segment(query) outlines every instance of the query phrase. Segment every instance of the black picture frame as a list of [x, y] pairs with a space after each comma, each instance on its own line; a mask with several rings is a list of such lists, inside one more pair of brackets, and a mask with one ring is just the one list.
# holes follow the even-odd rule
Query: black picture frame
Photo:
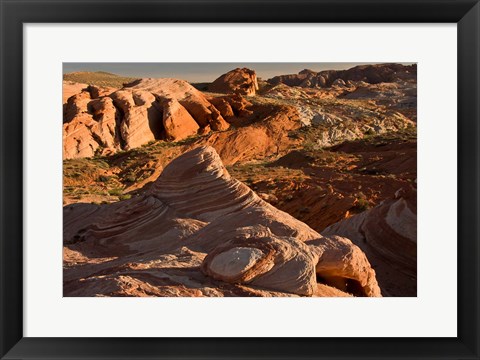
[[[180, 0], [100, 1], [84, 0], [61, 1], [57, 0], [0, 0], [1, 31], [0, 164], [0, 227], [1, 231], [0, 276], [0, 355], [2, 359], [128, 359], [227, 359], [300, 359], [304, 358], [333, 359], [375, 358], [388, 359], [479, 359], [479, 217], [480, 91], [480, 5], [478, 0], [270, 0]], [[174, 22], [267, 22], [271, 23], [290, 22], [300, 23], [345, 22], [365, 23], [369, 22], [424, 23], [457, 23], [458, 30], [458, 336], [454, 338], [167, 338], [27, 338], [23, 336], [23, 128], [22, 120], [23, 112], [23, 23], [107, 23]]]

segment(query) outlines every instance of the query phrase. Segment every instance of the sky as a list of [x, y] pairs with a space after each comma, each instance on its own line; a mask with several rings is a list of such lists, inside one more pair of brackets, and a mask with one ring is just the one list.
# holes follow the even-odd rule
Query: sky
[[339, 70], [347, 69], [362, 64], [372, 64], [370, 63], [94, 63], [63, 63], [63, 74], [78, 71], [104, 71], [123, 76], [140, 78], [149, 77], [155, 78], [168, 77], [182, 79], [191, 82], [212, 82], [221, 75], [237, 67], [246, 67], [256, 71], [257, 76], [265, 80], [277, 75], [290, 74], [295, 74], [304, 69], [310, 69], [314, 71], [330, 70], [334, 69]]

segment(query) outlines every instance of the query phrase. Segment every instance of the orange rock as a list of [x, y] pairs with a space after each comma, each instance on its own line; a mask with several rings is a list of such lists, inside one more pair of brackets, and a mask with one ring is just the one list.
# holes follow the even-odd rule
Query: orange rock
[[232, 94], [238, 94], [250, 96], [255, 94], [258, 89], [257, 77], [255, 71], [251, 70], [247, 68], [237, 68], [232, 70], [216, 79], [214, 82], [209, 85], [208, 90], [212, 92]]
[[225, 98], [221, 97], [214, 97], [209, 99], [212, 104], [219, 110], [222, 116], [226, 119], [233, 117], [235, 115], [233, 110], [230, 104]]
[[68, 99], [74, 95], [75, 95], [81, 92], [82, 90], [87, 88], [89, 86], [86, 84], [73, 82], [71, 81], [63, 81], [62, 88], [63, 101], [61, 103], [66, 104]]
[[63, 127], [63, 158], [90, 157], [98, 153], [102, 153], [109, 149], [113, 151], [120, 148], [120, 141], [117, 134], [117, 111], [113, 104], [112, 99], [108, 98], [103, 98], [91, 100], [89, 92], [84, 91], [71, 97], [67, 103]]
[[[75, 204], [64, 207], [64, 245], [67, 249], [64, 270], [64, 296], [262, 296], [295, 295], [310, 296], [322, 294], [339, 295], [380, 296], [374, 273], [363, 253], [347, 239], [323, 237], [305, 224], [265, 202], [244, 184], [231, 177], [214, 149], [206, 146], [196, 148], [178, 157], [165, 167], [160, 177], [140, 195], [127, 200], [107, 205]], [[323, 279], [323, 284], [336, 287], [336, 291], [320, 291], [316, 279]], [[78, 258], [82, 259], [82, 265], [75, 264]]]
[[220, 112], [202, 93], [183, 80], [171, 79], [142, 79], [126, 85], [123, 89], [114, 92], [112, 88], [104, 88], [91, 86], [70, 97], [64, 107], [64, 129], [64, 158], [88, 157], [100, 153], [113, 153], [121, 149], [126, 150], [138, 147], [156, 139], [179, 140], [195, 134], [199, 129], [203, 133], [207, 133], [211, 130], [216, 131], [223, 131], [228, 129], [230, 125], [225, 121]]
[[188, 112], [176, 99], [167, 99], [162, 102], [163, 114], [163, 127], [164, 127], [167, 140], [180, 140], [197, 133], [199, 127], [192, 116]]
[[224, 130], [228, 129], [229, 125], [223, 118], [220, 113], [207, 99], [204, 94], [197, 90], [187, 82], [182, 80], [166, 78], [158, 79], [152, 79], [148, 78], [139, 80], [127, 85], [127, 88], [134, 90], [140, 90], [147, 91], [160, 98], [167, 98], [176, 99], [193, 117], [200, 127], [210, 125], [213, 130]]

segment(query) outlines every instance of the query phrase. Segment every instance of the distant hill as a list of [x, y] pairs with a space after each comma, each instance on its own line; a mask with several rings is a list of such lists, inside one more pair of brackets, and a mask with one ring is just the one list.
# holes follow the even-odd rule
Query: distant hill
[[401, 82], [409, 81], [415, 83], [417, 78], [417, 64], [405, 65], [393, 63], [383, 63], [385, 64], [359, 65], [346, 70], [326, 70], [317, 72], [307, 69], [301, 71], [297, 74], [291, 74], [276, 76], [266, 81], [272, 85], [277, 85], [281, 83], [289, 86], [326, 88], [330, 87], [336, 83], [340, 85], [349, 81], [361, 81], [370, 84], [387, 83], [400, 81]]
[[68, 73], [63, 75], [63, 80], [93, 85], [113, 87], [119, 88], [123, 86], [124, 83], [129, 83], [137, 78], [119, 76], [115, 74], [101, 71], [93, 72], [86, 72], [76, 72]]

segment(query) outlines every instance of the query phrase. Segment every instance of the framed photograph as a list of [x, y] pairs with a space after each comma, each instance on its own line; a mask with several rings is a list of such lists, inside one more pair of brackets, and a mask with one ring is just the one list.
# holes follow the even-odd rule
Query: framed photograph
[[0, 120], [1, 278], [0, 355], [2, 359], [70, 358], [81, 359], [191, 359], [236, 358], [241, 359], [314, 358], [479, 359], [479, 154], [480, 6], [477, 0], [447, 1], [216, 1], [1, 1], [1, 87]]

